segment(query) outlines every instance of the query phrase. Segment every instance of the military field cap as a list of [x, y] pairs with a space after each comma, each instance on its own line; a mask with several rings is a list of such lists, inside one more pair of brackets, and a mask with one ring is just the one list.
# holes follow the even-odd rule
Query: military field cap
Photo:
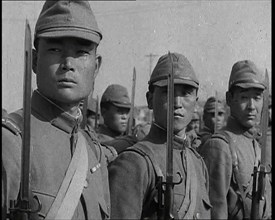
[[233, 65], [229, 81], [229, 90], [233, 86], [238, 86], [244, 88], [256, 88], [265, 89], [265, 85], [263, 76], [261, 72], [253, 62], [249, 60], [242, 60], [244, 61], [239, 61], [237, 62]]
[[113, 85], [109, 85], [103, 94], [101, 99], [101, 103], [109, 102], [118, 107], [129, 108], [131, 108], [131, 104], [127, 89], [124, 87], [120, 85], [116, 84], [111, 84]]
[[88, 110], [96, 114], [97, 100], [96, 99], [91, 97], [88, 101], [87, 110]]
[[[211, 97], [209, 98], [208, 98], [204, 106], [204, 112], [209, 112], [207, 113], [215, 112], [216, 99], [215, 97]], [[221, 112], [225, 113], [225, 110], [224, 105], [220, 99], [217, 99], [217, 112]]]
[[172, 65], [173, 63], [174, 79], [174, 83], [177, 84], [185, 84], [190, 85], [196, 88], [198, 88], [199, 84], [199, 82], [192, 67], [190, 63], [184, 55], [177, 53], [170, 53], [172, 58], [172, 64], [168, 54], [166, 54], [160, 57], [152, 73], [149, 81], [149, 85], [163, 86], [167, 86], [167, 81], [168, 75], [172, 70]]
[[192, 116], [192, 120], [199, 120], [200, 118], [200, 116], [198, 112], [196, 111], [195, 111]]
[[102, 37], [102, 35], [99, 29], [94, 15], [91, 9], [90, 5], [88, 1], [80, 0], [65, 0], [60, 1], [46, 0], [38, 19], [35, 27], [35, 31], [34, 40], [38, 38], [47, 38], [70, 37], [75, 37], [80, 38], [94, 42], [98, 45]]

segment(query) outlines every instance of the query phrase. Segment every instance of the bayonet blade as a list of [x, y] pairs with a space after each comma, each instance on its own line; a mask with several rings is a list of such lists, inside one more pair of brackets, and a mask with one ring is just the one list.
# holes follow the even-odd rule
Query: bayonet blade
[[131, 101], [131, 105], [130, 114], [129, 123], [128, 134], [131, 135], [132, 135], [133, 126], [134, 112], [134, 105], [135, 95], [136, 79], [136, 71], [135, 66], [133, 70], [132, 86]]
[[260, 140], [259, 140], [261, 147], [261, 163], [264, 167], [265, 166], [267, 165], [266, 156], [266, 145], [267, 137], [268, 123], [269, 117], [268, 112], [269, 94], [269, 78], [267, 70], [266, 69], [265, 76], [265, 80], [266, 88], [263, 93], [263, 106], [261, 114], [261, 120], [260, 124], [261, 134], [262, 134]]
[[171, 217], [172, 213], [171, 213], [173, 201], [172, 202], [173, 192], [173, 145], [174, 123], [174, 71], [173, 60], [171, 55], [169, 51], [168, 53], [169, 59], [170, 59], [171, 67], [171, 71], [169, 71], [167, 80], [168, 84], [168, 101], [167, 122], [167, 148], [166, 169], [166, 183], [165, 198], [164, 202], [165, 208], [165, 219], [171, 219]]
[[21, 172], [21, 191], [20, 195], [22, 208], [27, 209], [29, 208], [29, 201], [30, 179], [30, 157], [31, 135], [31, 94], [32, 90], [31, 86], [32, 76], [32, 42], [31, 31], [30, 26], [28, 20], [26, 20], [25, 29], [25, 42], [24, 51], [25, 55], [24, 68], [24, 76], [23, 107], [23, 120], [22, 143], [22, 150], [21, 165], [22, 163]]

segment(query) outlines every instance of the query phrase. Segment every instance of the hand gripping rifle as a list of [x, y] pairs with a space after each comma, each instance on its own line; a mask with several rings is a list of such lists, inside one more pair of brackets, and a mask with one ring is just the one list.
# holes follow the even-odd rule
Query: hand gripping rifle
[[19, 195], [18, 200], [10, 200], [10, 212], [8, 218], [12, 220], [28, 220], [31, 213], [36, 213], [40, 211], [42, 206], [36, 195], [34, 198], [38, 203], [38, 210], [31, 210], [30, 205], [30, 165], [30, 161], [31, 131], [30, 127], [31, 115], [31, 94], [32, 90], [31, 86], [32, 70], [32, 46], [31, 33], [30, 26], [28, 20], [26, 20], [25, 29], [25, 49], [24, 47], [25, 59], [24, 75], [24, 79], [23, 116], [22, 144], [21, 161], [21, 175]]
[[131, 100], [131, 104], [130, 115], [129, 120], [128, 135], [132, 135], [133, 129], [134, 112], [134, 104], [135, 94], [136, 78], [136, 70], [134, 66], [133, 72], [132, 87]]
[[253, 175], [252, 198], [251, 215], [251, 219], [261, 219], [259, 212], [259, 208], [260, 200], [264, 200], [265, 184], [266, 180], [265, 179], [265, 175], [270, 172], [267, 172], [266, 149], [267, 132], [268, 124], [268, 115], [269, 83], [269, 79], [267, 70], [266, 69], [265, 78], [266, 88], [263, 93], [263, 107], [262, 109], [260, 126], [262, 135], [260, 140], [261, 150], [261, 159], [260, 163], [259, 168], [256, 166], [254, 166]]
[[[173, 146], [174, 124], [174, 73], [173, 60], [169, 51], [168, 54], [171, 64], [171, 72], [168, 73], [168, 80], [167, 78], [168, 86], [168, 100], [167, 123], [167, 137], [166, 170], [166, 182], [162, 182], [162, 177], [158, 177], [158, 212], [157, 214], [158, 220], [162, 219], [169, 220], [174, 219], [173, 212], [172, 214], [174, 199], [174, 195], [173, 191], [174, 185], [182, 183], [182, 176], [178, 173], [177, 173], [180, 177], [180, 181], [176, 183], [173, 180]], [[164, 207], [163, 204], [163, 190], [164, 192]], [[165, 187], [165, 189], [162, 188], [163, 184]]]

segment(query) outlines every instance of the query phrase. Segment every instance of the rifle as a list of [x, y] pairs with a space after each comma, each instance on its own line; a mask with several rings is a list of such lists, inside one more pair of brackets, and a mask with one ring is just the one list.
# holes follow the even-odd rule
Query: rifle
[[215, 95], [215, 110], [214, 114], [215, 118], [214, 131], [215, 134], [217, 131], [217, 124], [218, 110], [218, 94], [216, 90]]
[[10, 206], [9, 211], [8, 218], [12, 220], [28, 220], [31, 213], [36, 213], [40, 211], [42, 206], [36, 195], [34, 198], [38, 203], [38, 210], [31, 210], [30, 205], [30, 193], [31, 195], [30, 186], [30, 158], [31, 150], [30, 152], [31, 138], [31, 96], [32, 90], [31, 86], [32, 70], [32, 46], [31, 31], [30, 26], [28, 20], [26, 20], [25, 27], [25, 45], [24, 52], [25, 54], [24, 67], [23, 104], [23, 120], [22, 141], [21, 164], [21, 174], [20, 185], [19, 196], [17, 200], [10, 200]]
[[[173, 198], [174, 194], [173, 191], [174, 185], [182, 183], [182, 176], [178, 173], [177, 173], [180, 177], [180, 181], [176, 183], [173, 180], [173, 146], [174, 124], [174, 73], [173, 60], [169, 51], [168, 54], [171, 64], [171, 72], [168, 73], [168, 77], [167, 81], [168, 85], [168, 100], [167, 123], [167, 135], [166, 168], [166, 182], [162, 182], [162, 177], [158, 177], [158, 181], [157, 185], [158, 191], [158, 211], [157, 216], [158, 220], [163, 219], [168, 220], [175, 219], [172, 213], [173, 207]], [[162, 189], [162, 185], [165, 185], [165, 190]], [[164, 190], [164, 199], [162, 198], [163, 194]], [[164, 206], [162, 205], [164, 200]]]
[[268, 173], [266, 167], [267, 167], [266, 154], [266, 143], [267, 137], [268, 119], [268, 115], [269, 83], [269, 78], [267, 70], [266, 69], [265, 76], [265, 80], [266, 88], [263, 93], [263, 106], [261, 116], [261, 120], [260, 124], [261, 132], [262, 134], [260, 139], [261, 149], [261, 159], [259, 167], [255, 166], [254, 167], [252, 176], [253, 176], [252, 196], [251, 215], [251, 219], [261, 219], [259, 211], [259, 208], [260, 200], [264, 200], [265, 184], [266, 180], [265, 179], [265, 175]]
[[132, 135], [133, 127], [134, 111], [134, 104], [135, 94], [136, 78], [136, 70], [134, 66], [133, 72], [132, 87], [131, 101], [131, 105], [130, 114], [129, 120], [128, 135]]

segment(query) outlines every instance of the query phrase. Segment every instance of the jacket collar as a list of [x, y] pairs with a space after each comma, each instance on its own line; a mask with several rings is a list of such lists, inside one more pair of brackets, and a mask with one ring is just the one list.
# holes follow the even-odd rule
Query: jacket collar
[[226, 128], [233, 133], [246, 136], [247, 138], [251, 138], [251, 139], [260, 137], [259, 136], [259, 133], [257, 128], [255, 127], [249, 128], [249, 129], [242, 126], [233, 116], [229, 116], [228, 119]]
[[[167, 143], [167, 134], [166, 129], [163, 128], [154, 122], [153, 121], [149, 134], [145, 137], [144, 141], [148, 140], [153, 143], [158, 144], [163, 144]], [[181, 137], [174, 135], [173, 142], [173, 148], [182, 150], [189, 146], [190, 145], [186, 137], [186, 135], [183, 137]]]
[[36, 117], [37, 117], [41, 120], [47, 122], [49, 122], [54, 126], [60, 129], [69, 134], [72, 133], [72, 132], [74, 128], [79, 126], [83, 118], [82, 113], [81, 115], [81, 111], [79, 108], [79, 116], [77, 117], [76, 118], [66, 112], [60, 107], [56, 104], [44, 96], [37, 90], [36, 89], [33, 93], [32, 98], [32, 110]]

